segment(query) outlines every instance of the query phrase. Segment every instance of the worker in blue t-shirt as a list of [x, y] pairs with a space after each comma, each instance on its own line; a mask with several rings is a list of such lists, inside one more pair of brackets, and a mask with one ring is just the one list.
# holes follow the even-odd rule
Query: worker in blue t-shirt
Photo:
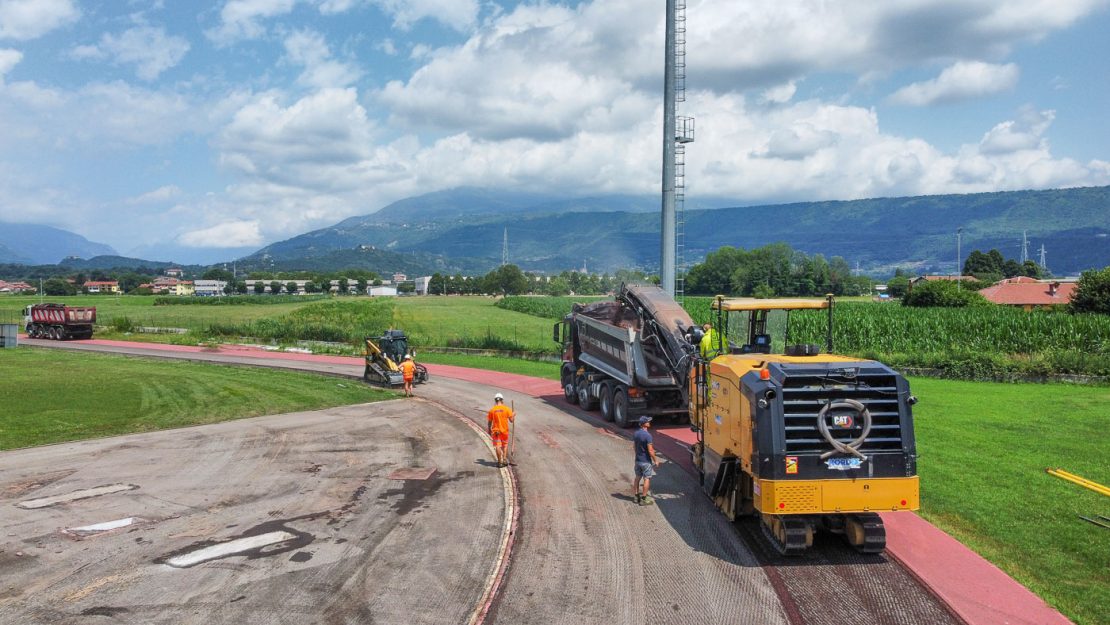
[[[634, 500], [641, 505], [652, 505], [654, 501], [650, 494], [650, 480], [655, 474], [654, 468], [659, 465], [654, 449], [652, 436], [649, 430], [652, 419], [648, 416], [641, 416], [639, 420], [639, 429], [633, 436], [635, 456]], [[641, 480], [643, 485], [640, 489]]]

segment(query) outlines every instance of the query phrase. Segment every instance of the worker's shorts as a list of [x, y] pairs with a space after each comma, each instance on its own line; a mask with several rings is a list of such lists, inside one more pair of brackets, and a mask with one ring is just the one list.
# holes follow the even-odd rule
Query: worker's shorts
[[635, 462], [635, 476], [643, 478], [650, 478], [654, 477], [656, 473], [653, 464], [650, 462]]
[[404, 377], [403, 379], [405, 383], [407, 383], [411, 384], [413, 381], [413, 377]]
[[508, 441], [508, 433], [503, 431], [494, 431], [491, 433], [491, 437], [495, 446], [506, 446]]

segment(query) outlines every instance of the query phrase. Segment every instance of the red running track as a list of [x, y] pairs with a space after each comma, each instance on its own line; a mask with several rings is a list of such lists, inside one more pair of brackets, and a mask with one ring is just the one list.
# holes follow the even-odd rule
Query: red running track
[[[957, 615], [969, 625], [1067, 625], [1072, 622], [989, 562], [914, 513], [881, 513], [887, 532], [887, 552], [930, 589]], [[560, 382], [535, 377], [446, 365], [428, 364], [429, 374], [491, 386], [555, 402], [564, 402]], [[90, 339], [80, 343], [113, 347], [138, 348], [171, 352], [222, 353], [251, 358], [362, 366], [363, 358], [279, 352], [248, 346], [222, 345], [217, 349], [187, 346]], [[661, 426], [656, 429], [659, 451], [689, 471], [694, 471], [687, 451], [696, 437], [687, 426]], [[619, 432], [615, 427], [599, 421], [600, 429]]]

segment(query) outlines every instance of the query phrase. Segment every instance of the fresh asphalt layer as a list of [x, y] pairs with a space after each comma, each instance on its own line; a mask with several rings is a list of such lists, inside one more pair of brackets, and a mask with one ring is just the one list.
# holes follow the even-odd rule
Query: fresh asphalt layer
[[[880, 556], [860, 556], [835, 541], [821, 540], [803, 558], [785, 559], [769, 553], [755, 523], [728, 524], [699, 491], [684, 450], [688, 429], [659, 427], [657, 446], [670, 457], [652, 486], [658, 495], [655, 507], [639, 508], [630, 499], [631, 462], [628, 442], [609, 424], [562, 401], [558, 383], [524, 376], [432, 365], [433, 383], [417, 387], [417, 394], [448, 412], [482, 422], [493, 387], [504, 389], [520, 415], [515, 472], [522, 505], [507, 570], [495, 576], [498, 590], [486, 620], [501, 623], [596, 623], [677, 622], [689, 619], [725, 623], [872, 623], [1065, 624], [1069, 621], [994, 567], [912, 513], [886, 515], [889, 551]], [[104, 341], [65, 342], [24, 341], [36, 345], [221, 362], [228, 364], [287, 367], [356, 378], [362, 373], [358, 358], [270, 353], [249, 349], [202, 350], [197, 348]]]
[[508, 473], [490, 467], [485, 439], [469, 424], [425, 401], [394, 401], [240, 420], [212, 425], [10, 451], [0, 456], [0, 623], [474, 623], [489, 597], [491, 577], [498, 571], [506, 520], [505, 479]]

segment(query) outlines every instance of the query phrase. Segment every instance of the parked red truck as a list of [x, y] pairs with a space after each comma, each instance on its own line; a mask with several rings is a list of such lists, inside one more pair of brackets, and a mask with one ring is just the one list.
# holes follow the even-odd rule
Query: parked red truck
[[87, 339], [92, 337], [94, 324], [96, 320], [96, 307], [78, 307], [68, 306], [61, 304], [45, 303], [28, 306], [24, 309], [24, 317], [26, 332], [30, 338], [46, 338], [55, 340], [78, 339]]

